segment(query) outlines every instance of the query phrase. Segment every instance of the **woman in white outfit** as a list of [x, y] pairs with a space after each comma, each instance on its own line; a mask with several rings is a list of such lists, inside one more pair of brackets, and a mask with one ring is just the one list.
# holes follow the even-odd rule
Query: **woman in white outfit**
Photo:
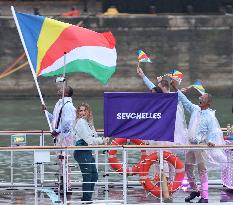
[[[104, 142], [103, 138], [99, 137], [98, 136], [94, 126], [92, 112], [90, 107], [87, 103], [83, 103], [77, 107], [77, 120], [74, 128], [74, 132], [76, 140], [75, 146], [81, 146], [96, 145], [101, 144]], [[82, 173], [83, 181], [82, 187], [83, 195], [81, 201], [86, 201], [86, 204], [91, 203], [92, 199], [92, 195], [94, 191], [94, 186], [98, 179], [98, 175], [97, 171], [94, 157], [92, 155], [92, 150], [78, 150], [78, 149], [74, 151], [74, 157], [75, 159], [79, 164], [80, 169]]]

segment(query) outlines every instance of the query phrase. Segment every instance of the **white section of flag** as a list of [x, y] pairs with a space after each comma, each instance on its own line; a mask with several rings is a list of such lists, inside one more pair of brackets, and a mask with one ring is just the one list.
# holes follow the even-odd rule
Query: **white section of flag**
[[[116, 50], [115, 48], [111, 49], [105, 47], [93, 46], [82, 46], [84, 47], [79, 47], [72, 50], [66, 54], [66, 64], [76, 60], [89, 60], [94, 61], [107, 67], [112, 67], [116, 66], [117, 55]], [[40, 75], [46, 74], [55, 71], [60, 68], [64, 66], [64, 58], [63, 56], [57, 60], [50, 66], [49, 66], [40, 73]]]

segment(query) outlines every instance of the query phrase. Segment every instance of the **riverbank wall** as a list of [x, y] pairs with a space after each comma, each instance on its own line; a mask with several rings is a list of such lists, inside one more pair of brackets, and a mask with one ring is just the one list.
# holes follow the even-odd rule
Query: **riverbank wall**
[[[142, 49], [150, 56], [152, 63], [145, 63], [141, 65], [147, 76], [156, 84], [156, 77], [174, 69], [180, 70], [185, 75], [180, 87], [185, 87], [190, 85], [197, 79], [202, 80], [203, 84], [207, 91], [217, 95], [232, 96], [233, 80], [232, 70], [233, 66], [232, 54], [233, 42], [233, 19], [232, 15], [182, 15], [122, 15], [112, 17], [101, 15], [89, 15], [73, 18], [55, 17], [56, 19], [73, 24], [77, 24], [82, 21], [82, 26], [99, 32], [112, 31], [117, 41], [116, 49], [118, 54], [117, 67], [116, 73], [112, 77], [107, 85], [102, 85], [92, 77], [82, 73], [68, 74], [67, 79], [68, 83], [74, 88], [76, 94], [97, 95], [102, 95], [104, 91], [148, 91], [140, 78], [136, 75], [137, 58], [136, 49]], [[18, 57], [24, 52], [12, 17], [1, 17], [0, 20], [0, 72], [2, 72]], [[0, 95], [5, 96], [15, 96], [22, 95], [24, 96], [37, 95], [37, 91], [29, 67], [24, 68], [0, 80]], [[55, 87], [55, 78], [47, 78], [39, 77], [38, 80], [43, 94], [48, 96], [56, 94]]]

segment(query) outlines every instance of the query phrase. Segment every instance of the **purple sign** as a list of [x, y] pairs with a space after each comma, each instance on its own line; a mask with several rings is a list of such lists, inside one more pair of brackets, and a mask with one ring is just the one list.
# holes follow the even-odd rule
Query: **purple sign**
[[167, 94], [159, 93], [119, 93], [115, 92], [113, 93], [104, 93], [104, 135], [110, 137], [118, 138], [139, 139], [147, 140], [164, 141], [174, 141], [174, 135], [176, 115], [177, 105], [178, 101], [178, 97], [177, 93], [165, 93]]

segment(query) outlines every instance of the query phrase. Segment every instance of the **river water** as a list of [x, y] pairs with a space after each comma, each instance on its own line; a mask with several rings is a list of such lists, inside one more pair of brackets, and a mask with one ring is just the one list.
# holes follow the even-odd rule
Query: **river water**
[[[48, 130], [48, 127], [46, 119], [44, 115], [41, 111], [40, 101], [39, 98], [15, 99], [1, 99], [0, 104], [0, 130]], [[233, 102], [232, 98], [220, 97], [215, 97], [212, 108], [216, 110], [216, 115], [220, 123], [221, 127], [226, 127], [227, 123], [233, 124], [233, 117], [232, 108]], [[86, 102], [90, 104], [92, 108], [94, 117], [95, 125], [96, 128], [103, 128], [104, 121], [103, 120], [103, 97], [81, 97], [73, 100], [75, 106], [82, 102]], [[57, 100], [56, 98], [45, 98], [46, 103], [49, 111], [52, 112], [54, 106]], [[192, 102], [196, 103], [197, 101], [195, 100]]]

